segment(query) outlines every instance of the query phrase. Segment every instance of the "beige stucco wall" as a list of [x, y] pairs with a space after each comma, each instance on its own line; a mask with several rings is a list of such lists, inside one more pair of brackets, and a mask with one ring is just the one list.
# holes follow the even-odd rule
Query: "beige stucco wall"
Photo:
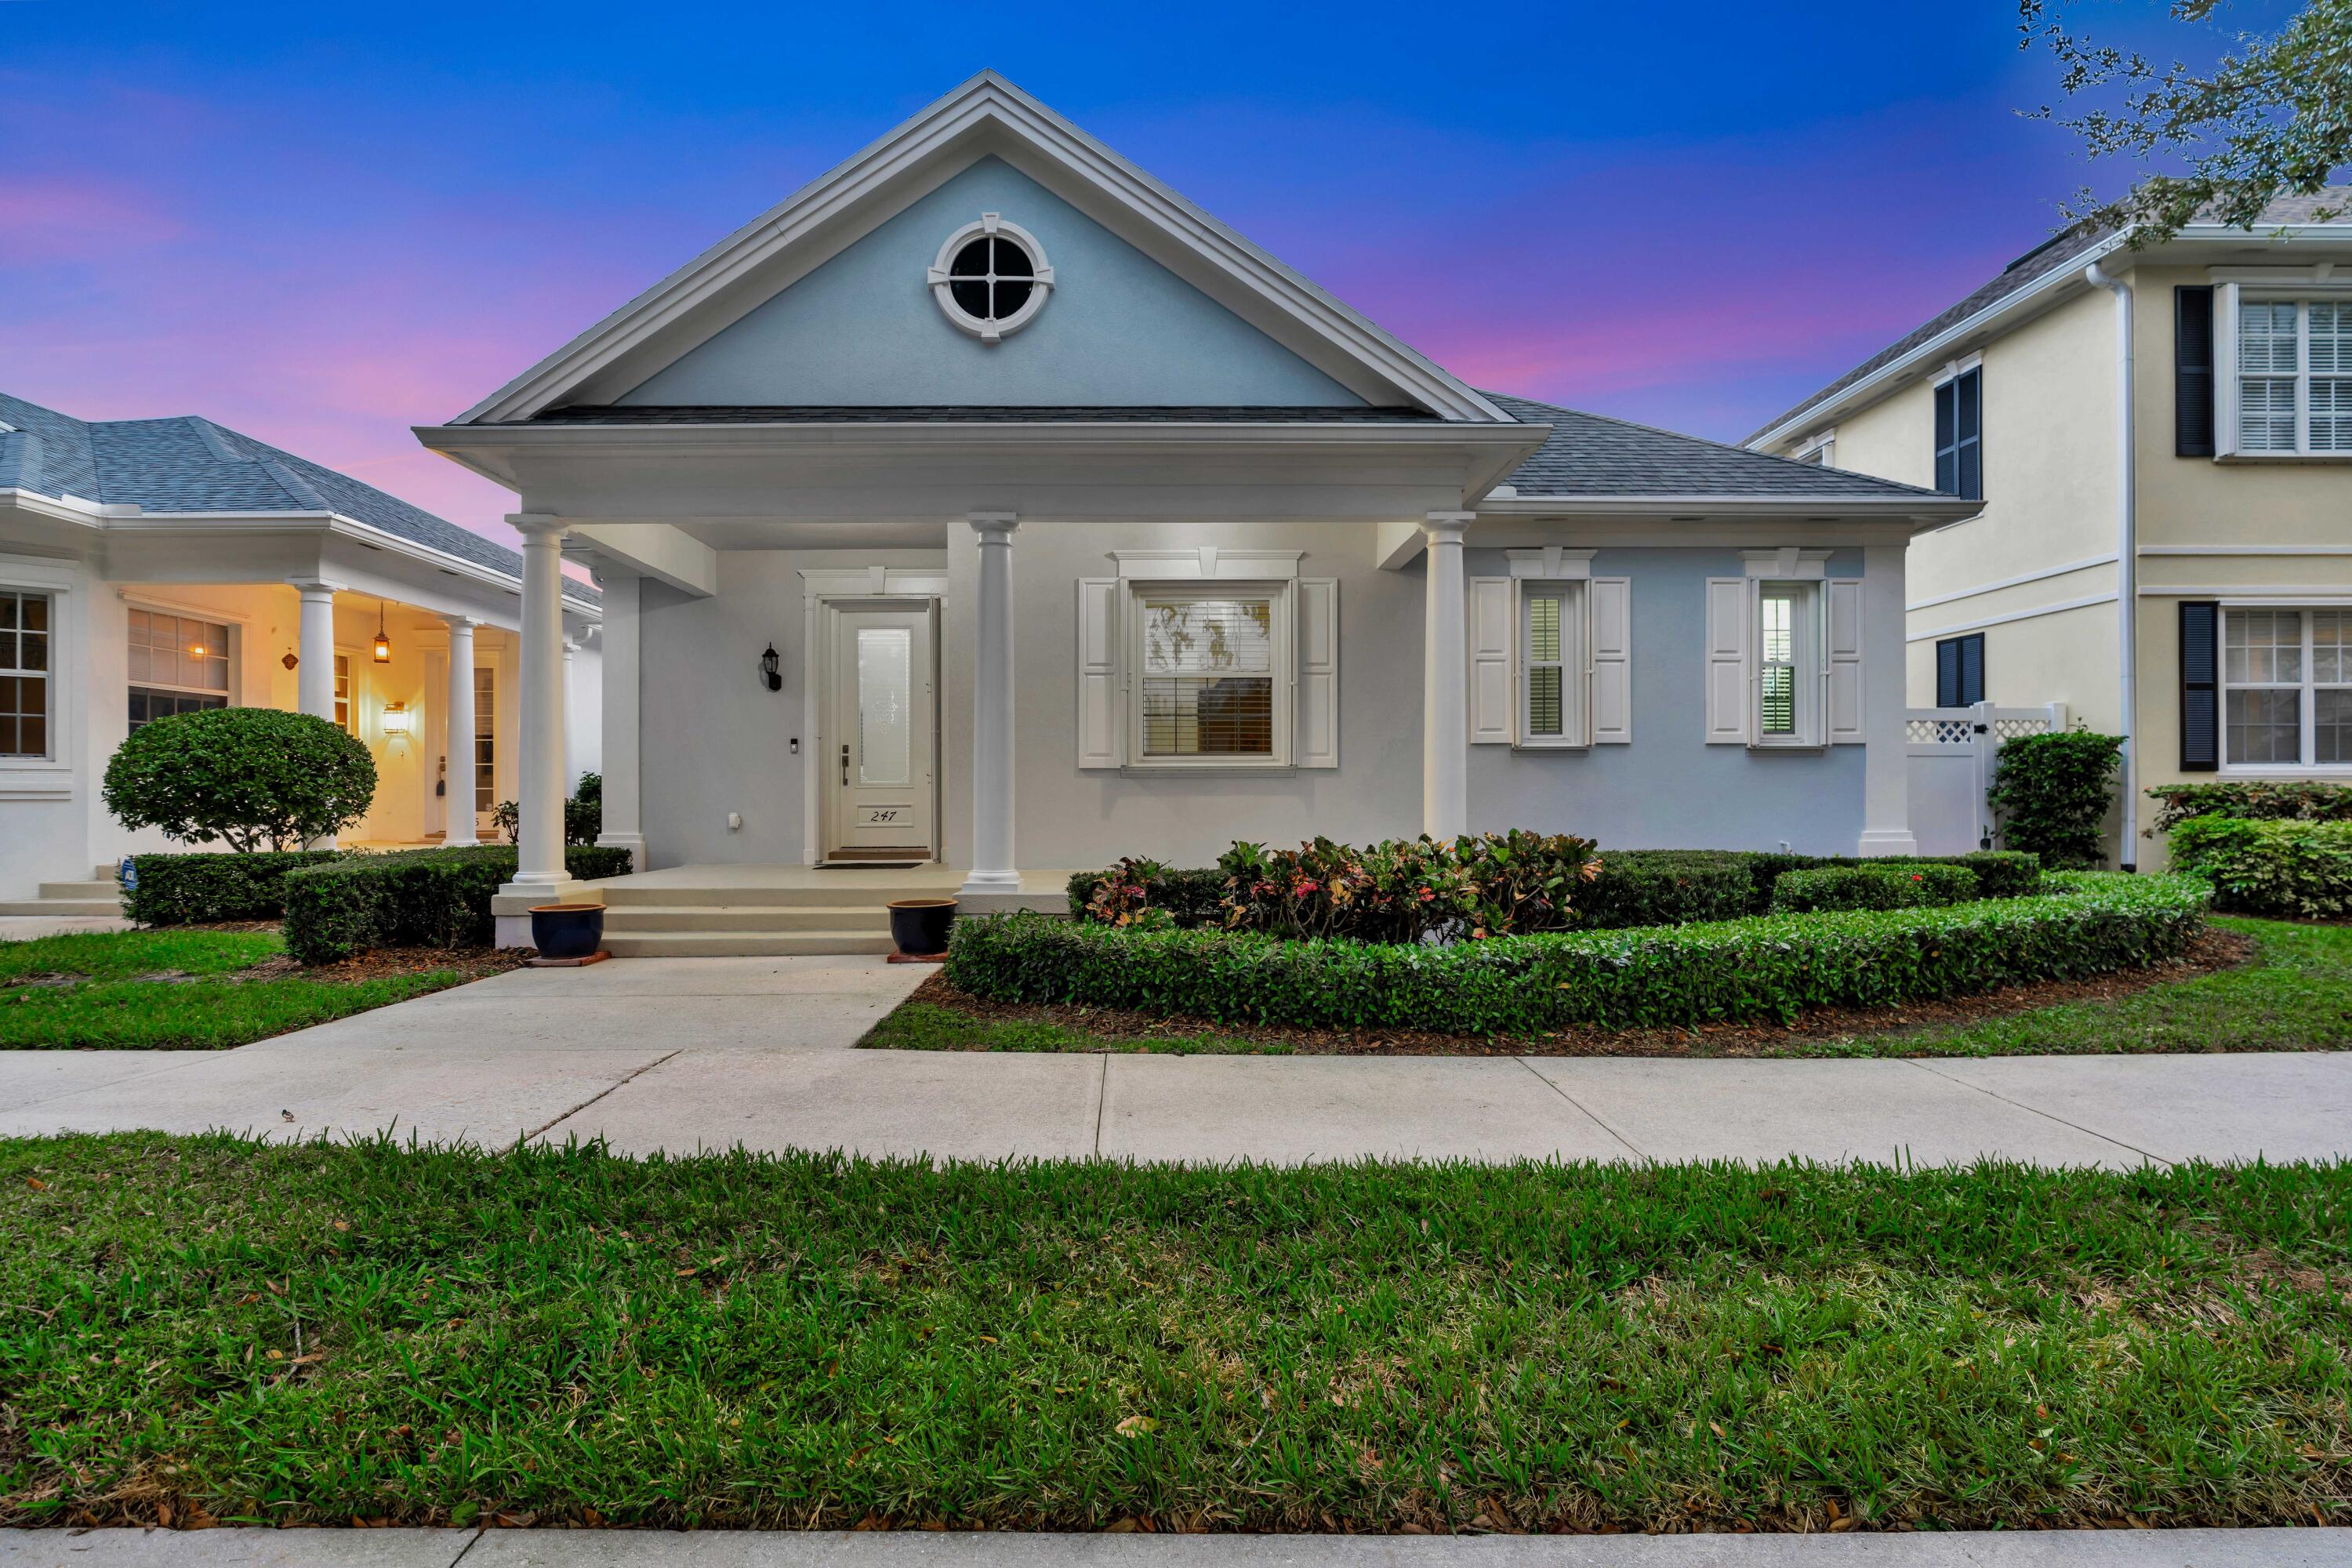
[[[2115, 567], [2091, 562], [2116, 551], [2114, 305], [2108, 294], [2087, 290], [1984, 347], [1986, 510], [1976, 519], [1919, 537], [1910, 553], [1911, 605], [1906, 687], [1913, 706], [1933, 703], [1936, 637], [1979, 630], [1985, 634], [1988, 699], [2005, 707], [2063, 701], [2082, 722], [2110, 731], [2121, 723]], [[2204, 268], [2147, 267], [2133, 270], [2138, 603], [2137, 765], [2142, 787], [2213, 774], [2183, 775], [2179, 757], [2178, 607], [2183, 597], [2352, 604], [2352, 464], [2176, 457], [2173, 365], [2176, 286], [2206, 282]], [[1835, 465], [1920, 484], [1932, 482], [1932, 388], [1924, 377], [1863, 411], [1836, 421]], [[2144, 868], [2163, 864], [2162, 844], [2143, 841], [2137, 859]]]

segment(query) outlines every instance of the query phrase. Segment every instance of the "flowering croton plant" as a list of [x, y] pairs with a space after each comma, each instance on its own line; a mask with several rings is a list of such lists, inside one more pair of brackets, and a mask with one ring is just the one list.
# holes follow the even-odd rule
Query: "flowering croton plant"
[[1293, 938], [1335, 937], [1400, 943], [1568, 929], [1575, 923], [1574, 892], [1601, 872], [1591, 839], [1517, 831], [1453, 839], [1395, 839], [1360, 848], [1319, 837], [1289, 851], [1238, 841], [1218, 861], [1227, 879], [1223, 906], [1226, 929], [1263, 931]]

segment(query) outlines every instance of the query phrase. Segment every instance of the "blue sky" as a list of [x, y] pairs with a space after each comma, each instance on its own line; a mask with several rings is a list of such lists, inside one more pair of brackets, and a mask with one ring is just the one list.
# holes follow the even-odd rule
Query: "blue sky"
[[[1479, 384], [1733, 439], [2045, 238], [2060, 199], [2091, 178], [2063, 130], [2019, 116], [2054, 90], [2047, 55], [2019, 50], [2014, 6], [2002, 3], [1619, 5], [1611, 7], [894, 5], [98, 5], [84, 0], [0, 1], [0, 386], [90, 418], [202, 412], [498, 535], [504, 493], [415, 448], [406, 426], [451, 416], [645, 286], [979, 68], [993, 67], [1422, 350]], [[2079, 6], [2100, 34], [2180, 49], [2194, 41], [2143, 0]], [[2242, 4], [2224, 27], [2275, 26], [2287, 5]]]

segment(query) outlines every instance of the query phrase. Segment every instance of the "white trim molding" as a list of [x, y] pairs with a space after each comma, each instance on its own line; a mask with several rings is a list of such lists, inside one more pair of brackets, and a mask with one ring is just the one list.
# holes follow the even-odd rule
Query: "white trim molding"
[[[1913, 601], [1906, 608], [1912, 612], [1978, 596], [2004, 589], [2115, 564], [2119, 558], [2116, 553], [2110, 553], [1997, 580], [1967, 589]], [[2158, 552], [2144, 548], [2140, 552], [2144, 555]]]
[[1746, 550], [1741, 552], [1746, 578], [1779, 581], [1820, 581], [1826, 577], [1826, 565], [1832, 552], [1827, 550], [1780, 547], [1769, 550]]
[[[2114, 591], [2007, 613], [1990, 616], [1944, 626], [1926, 631], [1906, 633], [1906, 642], [1932, 640], [1994, 626], [2009, 624], [2118, 602], [2118, 596]], [[2149, 591], [2142, 589], [2143, 596]]]
[[1538, 548], [1512, 548], [1505, 551], [1510, 578], [1549, 581], [1583, 581], [1591, 578], [1591, 561], [1596, 550], [1548, 545]]
[[1121, 580], [1291, 581], [1299, 575], [1300, 551], [1236, 549], [1204, 543], [1197, 548], [1124, 550], [1108, 552]]

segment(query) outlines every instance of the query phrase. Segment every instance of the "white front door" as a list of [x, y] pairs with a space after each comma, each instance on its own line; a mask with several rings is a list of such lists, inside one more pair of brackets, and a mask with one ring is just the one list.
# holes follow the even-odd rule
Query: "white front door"
[[828, 798], [824, 817], [827, 855], [898, 851], [927, 858], [933, 853], [935, 710], [932, 614], [929, 607], [835, 607], [831, 610], [830, 697], [824, 742], [830, 754], [818, 759]]

